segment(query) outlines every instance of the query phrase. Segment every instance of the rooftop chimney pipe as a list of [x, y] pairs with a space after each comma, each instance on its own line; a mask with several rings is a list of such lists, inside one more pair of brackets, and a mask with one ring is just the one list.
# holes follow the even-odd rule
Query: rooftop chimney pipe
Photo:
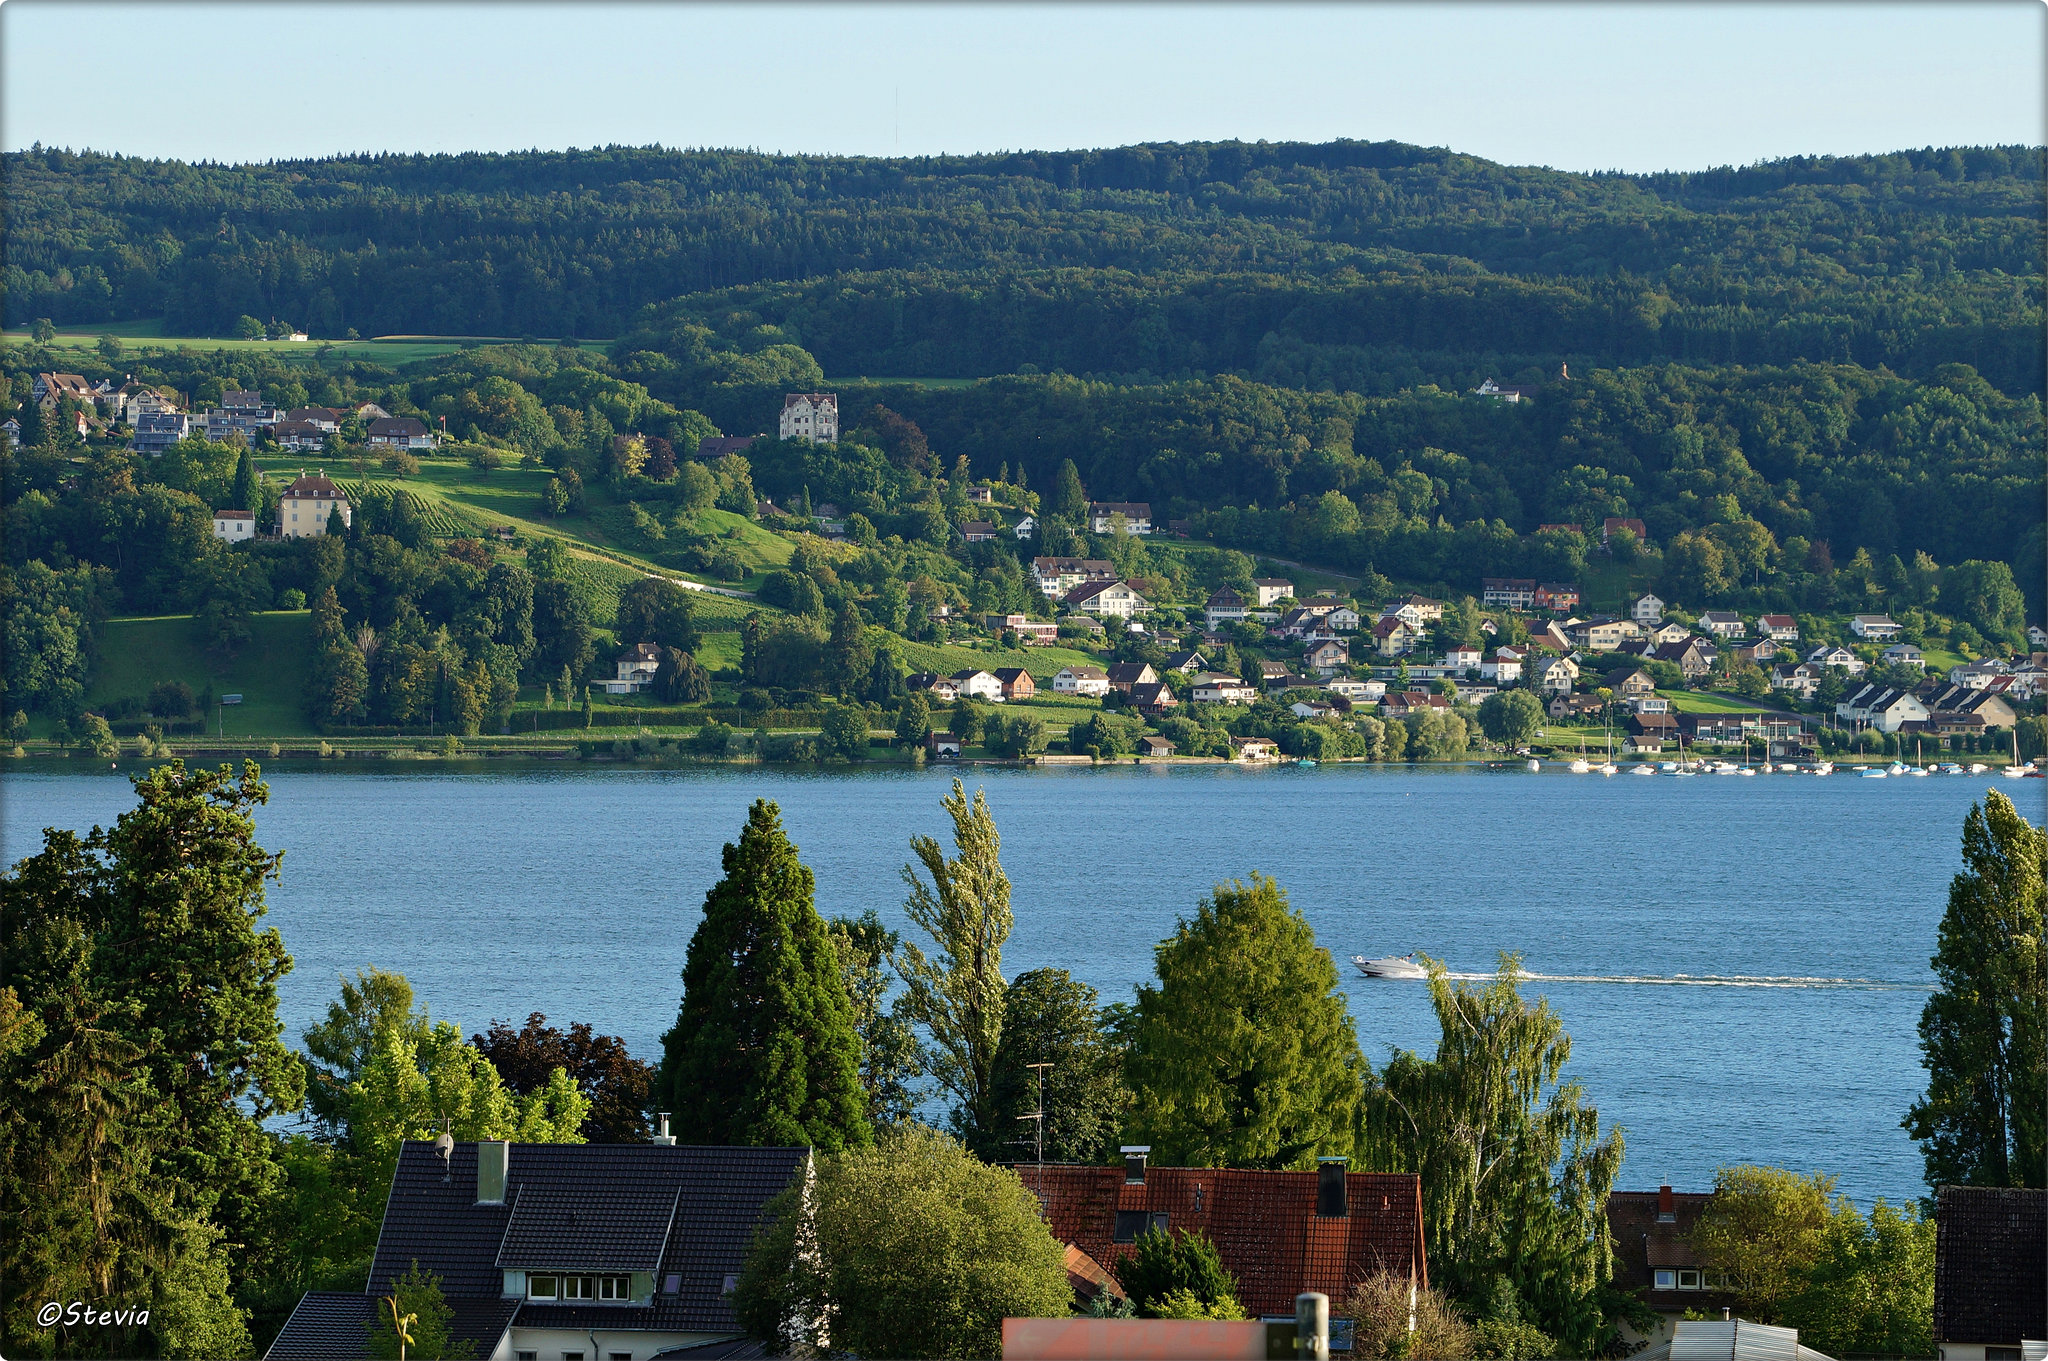
[[1658, 1194], [1658, 1221], [1663, 1222], [1675, 1222], [1675, 1205], [1672, 1187], [1667, 1184], [1660, 1187]]
[[1316, 1213], [1319, 1217], [1342, 1218], [1348, 1216], [1348, 1158], [1341, 1156], [1331, 1156], [1318, 1158], [1318, 1200]]
[[659, 1120], [658, 1131], [652, 1139], [653, 1144], [660, 1146], [673, 1146], [677, 1141], [669, 1132], [670, 1112], [659, 1112]]
[[1124, 1155], [1126, 1184], [1144, 1185], [1146, 1178], [1147, 1157], [1150, 1151], [1150, 1146], [1133, 1146], [1121, 1146], [1120, 1152]]

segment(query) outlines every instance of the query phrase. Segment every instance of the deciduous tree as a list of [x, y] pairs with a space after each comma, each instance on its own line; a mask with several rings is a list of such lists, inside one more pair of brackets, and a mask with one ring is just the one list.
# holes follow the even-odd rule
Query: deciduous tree
[[579, 1132], [585, 1143], [642, 1143], [650, 1138], [649, 1105], [654, 1075], [653, 1066], [633, 1058], [620, 1037], [595, 1034], [590, 1023], [576, 1022], [565, 1029], [548, 1025], [545, 1013], [533, 1012], [517, 1032], [506, 1021], [494, 1021], [487, 1033], [472, 1035], [472, 1043], [496, 1069], [510, 1091], [523, 1097], [550, 1089], [556, 1069], [564, 1071], [590, 1103]]

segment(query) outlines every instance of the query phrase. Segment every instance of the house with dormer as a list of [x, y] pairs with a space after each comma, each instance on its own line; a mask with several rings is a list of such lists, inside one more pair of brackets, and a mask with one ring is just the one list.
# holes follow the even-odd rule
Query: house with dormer
[[535, 1144], [494, 1141], [403, 1144], [387, 1197], [373, 1261], [362, 1291], [314, 1291], [302, 1297], [266, 1354], [266, 1361], [351, 1361], [369, 1356], [369, 1328], [380, 1301], [414, 1265], [438, 1278], [449, 1308], [451, 1340], [488, 1361], [558, 1361], [565, 1357], [639, 1361], [679, 1349], [744, 1340], [730, 1299], [770, 1199], [805, 1174], [811, 1153], [804, 1147], [679, 1147], [661, 1117], [662, 1132], [649, 1144]]

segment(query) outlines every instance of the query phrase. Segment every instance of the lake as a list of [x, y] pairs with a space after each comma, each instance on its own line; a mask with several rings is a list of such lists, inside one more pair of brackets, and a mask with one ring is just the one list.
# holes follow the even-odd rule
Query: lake
[[[1460, 972], [1488, 972], [1499, 950], [1518, 950], [1574, 1036], [1570, 1075], [1627, 1134], [1622, 1186], [1705, 1189], [1721, 1163], [1758, 1162], [1831, 1172], [1858, 1201], [1923, 1194], [1919, 1152], [1897, 1123], [1923, 1085], [1914, 1024], [1932, 983], [1928, 964], [1968, 805], [1996, 785], [2038, 821], [2043, 785], [1983, 778], [1611, 777], [1444, 768], [971, 768], [998, 820], [1017, 918], [1005, 970], [1060, 966], [1120, 1001], [1150, 975], [1153, 948], [1217, 881], [1258, 871], [1275, 876], [1338, 959], [1425, 950]], [[258, 824], [261, 843], [286, 855], [268, 902], [297, 967], [283, 982], [283, 1015], [293, 1036], [322, 1013], [341, 976], [371, 963], [406, 973], [434, 1014], [476, 1032], [495, 1018], [589, 1022], [651, 1060], [676, 1010], [683, 955], [720, 857], [754, 797], [772, 798], [817, 881], [821, 912], [854, 915], [871, 906], [900, 930], [909, 835], [946, 836], [946, 771], [813, 772], [707, 767], [667, 771], [435, 769], [376, 775], [277, 765]], [[41, 827], [107, 824], [133, 801], [119, 774], [8, 774], [0, 838], [8, 863], [35, 849]], [[1432, 1049], [1437, 1031], [1423, 984], [1367, 981], [1342, 965], [1363, 1049], [1377, 1065], [1392, 1047]]]

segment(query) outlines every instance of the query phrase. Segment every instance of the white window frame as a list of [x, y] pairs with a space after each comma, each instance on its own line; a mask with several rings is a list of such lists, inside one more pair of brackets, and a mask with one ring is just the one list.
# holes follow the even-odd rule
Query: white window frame
[[[551, 1275], [538, 1275], [530, 1273], [527, 1278], [527, 1298], [531, 1300], [543, 1300], [554, 1301], [560, 1298], [558, 1277]], [[545, 1282], [545, 1293], [540, 1289]]]
[[1672, 1269], [1655, 1269], [1653, 1273], [1653, 1288], [1660, 1289], [1674, 1289], [1676, 1285], [1676, 1271]]
[[1696, 1269], [1679, 1269], [1678, 1274], [1678, 1281], [1677, 1288], [1681, 1290], [1696, 1291], [1704, 1288], [1702, 1273]]

